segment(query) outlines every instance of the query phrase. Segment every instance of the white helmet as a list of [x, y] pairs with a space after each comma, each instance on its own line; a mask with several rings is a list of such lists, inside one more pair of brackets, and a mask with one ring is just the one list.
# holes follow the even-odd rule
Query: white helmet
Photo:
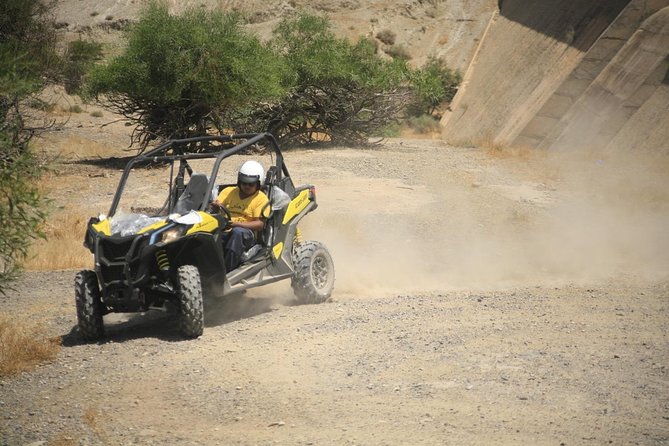
[[238, 172], [238, 182], [249, 183], [254, 183], [263, 184], [265, 174], [264, 169], [261, 164], [254, 160], [250, 160], [243, 163]]

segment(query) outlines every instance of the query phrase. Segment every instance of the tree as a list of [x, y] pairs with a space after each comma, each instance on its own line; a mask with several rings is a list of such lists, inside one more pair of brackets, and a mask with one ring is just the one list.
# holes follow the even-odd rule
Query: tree
[[143, 11], [137, 24], [130, 29], [127, 36], [128, 44], [123, 54], [95, 68], [89, 76], [87, 92], [135, 125], [132, 140], [142, 152], [152, 140], [204, 135], [214, 129], [220, 133], [230, 128], [238, 132], [270, 131], [284, 142], [302, 144], [320, 141], [361, 143], [373, 132], [398, 119], [407, 104], [418, 102], [421, 107], [443, 97], [441, 71], [430, 68], [414, 73], [404, 58], [387, 60], [380, 57], [373, 42], [365, 39], [352, 43], [333, 34], [328, 18], [305, 14], [281, 21], [267, 45], [246, 32], [236, 14], [207, 11], [201, 8], [187, 10], [182, 16], [171, 16], [166, 5], [154, 1]]
[[39, 193], [36, 183], [44, 166], [30, 148], [30, 139], [39, 128], [26, 126], [24, 103], [30, 95], [40, 89], [46, 79], [56, 76], [60, 61], [55, 52], [55, 35], [49, 21], [48, 14], [52, 5], [36, 0], [4, 0], [0, 5], [0, 292], [4, 292], [10, 281], [14, 279], [19, 271], [21, 263], [27, 252], [31, 240], [41, 235], [40, 226], [45, 217], [44, 200]]
[[95, 62], [102, 59], [102, 45], [98, 42], [79, 39], [68, 43], [65, 54], [63, 71], [65, 91], [69, 94], [78, 94], [83, 84], [85, 75], [93, 68]]
[[302, 15], [296, 18], [283, 20], [274, 31], [273, 46], [276, 52], [284, 57], [292, 71], [294, 85], [284, 97], [277, 101], [260, 103], [247, 115], [235, 123], [238, 128], [250, 129], [259, 123], [266, 123], [266, 129], [285, 142], [299, 144], [321, 141], [362, 143], [376, 129], [383, 127], [396, 118], [411, 94], [407, 83], [409, 71], [404, 60], [387, 61], [380, 58], [373, 43], [364, 39], [354, 44], [333, 34], [328, 18], [309, 15]]
[[443, 102], [450, 102], [454, 97], [461, 79], [460, 74], [456, 71], [452, 70], [440, 59], [431, 57], [423, 67], [412, 72], [411, 77], [411, 81], [412, 87], [416, 94], [416, 100], [408, 106], [408, 113], [413, 116], [418, 116], [426, 114], [432, 115]]
[[143, 150], [154, 139], [178, 138], [205, 134], [212, 127], [222, 133], [228, 124], [226, 120], [230, 109], [238, 109], [258, 100], [267, 100], [281, 96], [285, 91], [287, 70], [283, 61], [255, 37], [248, 34], [243, 29], [238, 15], [231, 13], [210, 12], [200, 9], [189, 9], [181, 16], [171, 16], [165, 3], [151, 2], [141, 15], [137, 24], [128, 30], [126, 51], [105, 65], [98, 66], [91, 72], [87, 90], [89, 95], [99, 98], [109, 107], [136, 125], [132, 140]]

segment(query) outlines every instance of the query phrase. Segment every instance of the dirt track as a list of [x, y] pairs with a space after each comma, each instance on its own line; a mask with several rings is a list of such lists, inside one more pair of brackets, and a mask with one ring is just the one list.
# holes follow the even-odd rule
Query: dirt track
[[[333, 444], [665, 444], [669, 442], [669, 288], [666, 222], [668, 210], [666, 175], [661, 165], [645, 166], [644, 176], [636, 176], [632, 165], [609, 159], [556, 164], [544, 157], [500, 158], [476, 149], [451, 149], [434, 140], [395, 140], [375, 150], [296, 151], [285, 156], [296, 181], [318, 184], [320, 206], [303, 229], [307, 236], [329, 244], [338, 272], [333, 302], [317, 306], [290, 306], [290, 287], [283, 283], [218, 302], [206, 302], [206, 334], [194, 341], [179, 339], [171, 316], [158, 312], [132, 316], [106, 315], [107, 340], [100, 344], [82, 344], [76, 332], [72, 284], [75, 271], [27, 273], [14, 293], [0, 301], [1, 312], [44, 322], [49, 332], [63, 337], [64, 348], [56, 361], [0, 383], [0, 444]], [[105, 199], [105, 186], [114, 187], [117, 171], [108, 178], [71, 165], [62, 174], [97, 185], [78, 194], [53, 189], [55, 197], [66, 197], [74, 204]]]

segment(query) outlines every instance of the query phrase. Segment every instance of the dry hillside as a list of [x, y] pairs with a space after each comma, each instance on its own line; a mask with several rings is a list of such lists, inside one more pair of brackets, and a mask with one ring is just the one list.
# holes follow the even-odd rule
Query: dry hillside
[[[200, 7], [223, 10], [238, 10], [250, 21], [249, 27], [261, 37], [267, 37], [280, 18], [302, 11], [330, 16], [336, 33], [355, 40], [363, 36], [374, 37], [381, 31], [390, 30], [396, 35], [394, 41], [385, 44], [379, 41], [382, 50], [395, 46], [405, 48], [415, 64], [420, 65], [431, 55], [444, 58], [451, 67], [464, 71], [497, 2], [489, 0], [376, 1], [354, 0], [350, 1], [332, 0], [319, 1], [297, 0], [286, 1], [282, 0], [171, 0], [167, 2], [175, 14], [189, 7]], [[60, 0], [56, 13], [56, 20], [63, 26], [62, 31], [72, 38], [89, 34], [101, 40], [115, 42], [118, 38], [117, 28], [125, 22], [135, 20], [143, 4], [143, 0], [115, 0], [102, 3], [94, 0]]]

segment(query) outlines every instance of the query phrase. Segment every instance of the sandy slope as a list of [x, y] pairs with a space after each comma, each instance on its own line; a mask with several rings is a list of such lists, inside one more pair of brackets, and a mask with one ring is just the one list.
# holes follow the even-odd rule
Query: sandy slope
[[[178, 14], [191, 7], [204, 7], [211, 10], [238, 11], [250, 21], [249, 29], [261, 38], [268, 38], [280, 19], [303, 11], [329, 17], [337, 34], [355, 40], [361, 37], [374, 37], [379, 31], [390, 30], [396, 35], [395, 42], [385, 45], [379, 41], [381, 52], [394, 45], [406, 48], [416, 66], [423, 64], [428, 56], [443, 57], [451, 67], [464, 72], [484, 28], [497, 2], [489, 0], [393, 1], [356, 0], [352, 1], [326, 0], [316, 1], [302, 0], [173, 0], [167, 2], [172, 12]], [[86, 35], [111, 44], [107, 49], [111, 50], [119, 41], [118, 25], [135, 20], [145, 2], [141, 0], [114, 0], [101, 3], [96, 0], [59, 0], [55, 15], [55, 20], [63, 25], [62, 32], [69, 38], [76, 39]]]

